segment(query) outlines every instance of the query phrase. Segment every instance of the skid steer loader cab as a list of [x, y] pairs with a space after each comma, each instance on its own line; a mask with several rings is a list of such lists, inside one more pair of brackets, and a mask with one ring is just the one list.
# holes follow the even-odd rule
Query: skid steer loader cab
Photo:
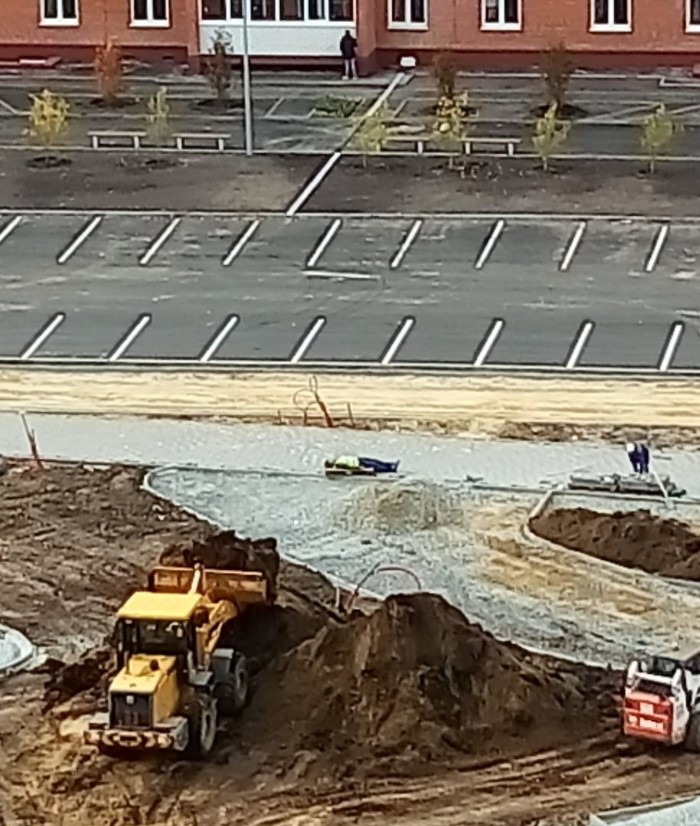
[[694, 649], [632, 661], [629, 666], [626, 675], [623, 702], [623, 730], [626, 735], [640, 739], [652, 740], [669, 745], [684, 743], [695, 750], [694, 741], [700, 749], [700, 653]]

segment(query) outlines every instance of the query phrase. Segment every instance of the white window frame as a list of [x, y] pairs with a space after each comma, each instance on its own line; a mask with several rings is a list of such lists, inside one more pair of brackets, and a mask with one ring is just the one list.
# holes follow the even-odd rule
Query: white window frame
[[[393, 0], [387, 0], [387, 28], [390, 30], [402, 30], [427, 31], [429, 27], [429, 6], [430, 0], [423, 0], [425, 21], [423, 22], [415, 22], [411, 20], [402, 21], [402, 20], [395, 21], [393, 18]], [[411, 0], [402, 0], [406, 5], [407, 14], [410, 18], [410, 8]]]
[[486, 20], [487, 4], [487, 0], [481, 0], [481, 31], [522, 31], [523, 26], [522, 17], [522, 0], [517, 0], [518, 21], [515, 23], [505, 22], [505, 4], [506, 0], [498, 0], [499, 22], [491, 22]]
[[[356, 2], [352, 3], [352, 20], [330, 20], [330, 0], [323, 0], [324, 17], [309, 19], [309, 0], [303, 0], [303, 19], [281, 20], [281, 0], [275, 0], [275, 19], [252, 19], [252, 0], [242, 0], [243, 4], [247, 2], [248, 20], [251, 25], [258, 26], [297, 26], [320, 27], [329, 26], [342, 27], [354, 29], [356, 25]], [[202, 2], [199, 3], [199, 25], [215, 27], [234, 25], [242, 25], [243, 18], [231, 16], [232, 0], [225, 1], [226, 16], [222, 19], [204, 19], [202, 11]]]
[[693, 23], [691, 20], [691, 15], [693, 0], [686, 0], [685, 7], [685, 19], [686, 23], [685, 27], [685, 31], [689, 33], [700, 33], [700, 21]]
[[154, 0], [146, 0], [147, 8], [149, 13], [146, 19], [136, 19], [135, 14], [135, 0], [130, 0], [130, 28], [170, 28], [171, 7], [171, 0], [165, 0], [166, 18], [163, 20], [154, 18], [153, 14]]
[[[630, 33], [632, 28], [633, 0], [627, 0], [627, 23], [621, 24], [610, 22], [601, 24], [595, 22], [595, 12], [596, 0], [590, 0], [590, 32], [607, 32]], [[610, 21], [613, 16], [614, 6], [614, 0], [607, 0], [608, 8], [608, 18]]]
[[57, 7], [60, 12], [56, 18], [46, 17], [45, 13], [46, 9], [46, 0], [39, 0], [40, 8], [40, 25], [48, 27], [76, 27], [80, 25], [80, 0], [75, 0], [76, 13], [74, 17], [65, 17], [63, 14], [63, 0], [58, 0]]

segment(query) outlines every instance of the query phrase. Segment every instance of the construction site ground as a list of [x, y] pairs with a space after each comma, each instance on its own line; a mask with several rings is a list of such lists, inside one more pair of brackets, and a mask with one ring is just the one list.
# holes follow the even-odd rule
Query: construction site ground
[[[440, 599], [423, 594], [394, 598], [347, 623], [333, 609], [336, 591], [321, 575], [289, 562], [283, 565], [280, 610], [248, 640], [257, 663], [254, 700], [238, 722], [224, 731], [212, 759], [203, 765], [157, 757], [119, 763], [80, 747], [79, 732], [105, 687], [104, 643], [116, 607], [168, 545], [209, 535], [208, 525], [139, 489], [140, 471], [125, 468], [106, 471], [59, 467], [10, 473], [3, 481], [0, 502], [0, 620], [26, 633], [53, 658], [41, 671], [16, 675], [0, 687], [0, 810], [7, 826], [44, 824], [118, 826], [124, 824], [299, 826], [362, 823], [416, 826], [580, 824], [591, 811], [700, 790], [699, 757], [627, 743], [620, 738], [615, 699], [621, 674], [530, 653], [499, 642]], [[581, 659], [621, 662], [630, 651], [692, 637], [700, 600], [692, 586], [593, 560], [588, 546], [570, 552], [539, 539], [523, 526], [540, 494], [470, 490], [464, 475], [485, 476], [495, 486], [516, 482], [538, 488], [583, 466], [597, 472], [624, 471], [624, 452], [617, 446], [472, 441], [395, 433], [356, 433], [203, 423], [30, 416], [44, 457], [236, 468], [235, 472], [163, 469], [151, 475], [149, 484], [176, 501], [246, 535], [278, 536], [281, 551], [353, 583], [377, 561], [402, 564], [419, 576], [422, 591], [439, 591], [495, 635]], [[340, 450], [401, 459], [407, 477], [394, 483], [358, 481], [327, 483], [317, 475], [323, 456]], [[698, 455], [669, 449], [659, 459], [691, 493], [698, 493]], [[0, 433], [0, 453], [23, 455], [28, 451], [18, 420], [8, 417]], [[408, 574], [377, 575], [366, 587], [378, 592], [419, 590]], [[637, 504], [567, 496], [566, 507], [594, 511], [634, 510]], [[692, 504], [670, 512], [693, 525], [700, 519]], [[83, 651], [89, 655], [83, 667], [65, 671], [54, 660], [73, 662]], [[580, 536], [596, 536], [588, 521]], [[457, 702], [450, 681], [463, 686]], [[559, 497], [544, 514], [562, 509]], [[650, 532], [652, 545], [666, 528]]]

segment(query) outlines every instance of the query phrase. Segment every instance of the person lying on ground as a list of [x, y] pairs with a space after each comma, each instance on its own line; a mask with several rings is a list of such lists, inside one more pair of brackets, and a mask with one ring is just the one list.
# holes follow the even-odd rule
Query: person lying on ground
[[327, 470], [344, 470], [352, 472], [362, 470], [367, 470], [377, 474], [397, 473], [400, 462], [388, 462], [368, 457], [344, 456], [340, 456], [333, 459], [325, 461], [324, 465]]

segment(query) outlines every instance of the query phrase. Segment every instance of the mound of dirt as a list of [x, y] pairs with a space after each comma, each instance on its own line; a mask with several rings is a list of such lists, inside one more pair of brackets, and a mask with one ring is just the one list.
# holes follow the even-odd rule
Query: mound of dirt
[[636, 568], [659, 575], [700, 581], [700, 537], [691, 530], [687, 524], [676, 520], [657, 517], [647, 510], [628, 512], [603, 513], [583, 508], [567, 509], [563, 508], [544, 513], [530, 522], [530, 526], [534, 533], [548, 540], [580, 552], [630, 568]]
[[444, 763], [459, 754], [513, 753], [548, 746], [571, 738], [574, 731], [591, 733], [600, 728], [602, 706], [613, 707], [609, 696], [585, 683], [581, 673], [545, 664], [514, 646], [498, 642], [438, 595], [424, 593], [391, 597], [371, 614], [357, 617], [347, 624], [328, 623], [313, 638], [305, 642], [263, 674], [245, 724], [249, 732], [254, 731], [258, 748], [265, 741], [272, 750], [282, 737], [287, 751], [315, 753], [327, 772], [333, 764], [362, 773], [377, 770], [383, 759], [393, 765]]
[[365, 485], [357, 488], [340, 503], [333, 518], [338, 527], [351, 532], [392, 533], [403, 533], [434, 529], [440, 527], [462, 525], [464, 520], [464, 507], [458, 495], [440, 485], [416, 482], [385, 485], [381, 484]]

